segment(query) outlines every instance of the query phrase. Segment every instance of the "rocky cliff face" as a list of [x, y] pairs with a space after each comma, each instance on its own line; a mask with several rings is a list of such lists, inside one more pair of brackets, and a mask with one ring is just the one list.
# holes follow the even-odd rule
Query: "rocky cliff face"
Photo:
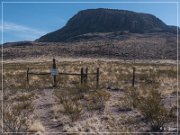
[[53, 42], [70, 41], [76, 37], [81, 37], [81, 35], [89, 33], [100, 33], [115, 32], [119, 32], [140, 33], [144, 33], [163, 32], [167, 32], [176, 33], [176, 27], [166, 25], [166, 24], [159, 19], [153, 15], [149, 14], [132, 12], [133, 11], [120, 10], [108, 9], [104, 9], [100, 8], [102, 9], [90, 9], [81, 11], [71, 18], [63, 28], [58, 30], [54, 32], [49, 33], [37, 39], [37, 41], [42, 42]]

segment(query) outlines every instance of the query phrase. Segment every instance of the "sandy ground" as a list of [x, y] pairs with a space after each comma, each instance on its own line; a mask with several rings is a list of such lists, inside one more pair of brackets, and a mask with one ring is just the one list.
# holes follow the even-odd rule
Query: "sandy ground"
[[[70, 58], [71, 57], [65, 58], [59, 57], [55, 57], [57, 61], [61, 62], [66, 61], [72, 62], [75, 61], [85, 61], [89, 62], [94, 61], [108, 61], [115, 62], [130, 63], [134, 63], [132, 62], [139, 63], [149, 63], [164, 64], [177, 64], [177, 61], [175, 60], [167, 60], [169, 59], [165, 60], [128, 60], [116, 59], [100, 58], [83, 58], [79, 57], [75, 58], [76, 57]], [[37, 62], [46, 62], [50, 61], [51, 62], [53, 58], [45, 57], [38, 57], [36, 58], [32, 57], [34, 58], [27, 58], [29, 59], [24, 58], [23, 60], [23, 58], [19, 59], [3, 60], [3, 63], [17, 63], [32, 62], [32, 63]]]
[[[46, 133], [47, 131], [50, 132], [58, 132], [62, 130], [62, 127], [60, 123], [53, 118], [53, 115], [52, 108], [55, 103], [55, 101], [56, 97], [53, 94], [54, 90], [52, 89], [46, 89], [42, 90], [38, 90], [38, 94], [39, 98], [37, 98], [34, 102], [33, 100], [35, 111], [34, 113], [36, 114], [37, 118], [42, 124], [45, 129]], [[51, 135], [50, 133], [49, 135]]]

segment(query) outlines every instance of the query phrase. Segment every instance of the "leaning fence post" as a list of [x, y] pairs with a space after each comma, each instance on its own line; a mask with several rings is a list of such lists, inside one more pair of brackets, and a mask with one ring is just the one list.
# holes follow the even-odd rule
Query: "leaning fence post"
[[98, 89], [99, 85], [99, 68], [97, 68], [96, 79], [96, 89]]
[[27, 73], [27, 83], [29, 86], [29, 68], [28, 66]]
[[81, 84], [83, 84], [83, 76], [84, 76], [83, 72], [83, 68], [81, 68]]
[[[56, 87], [56, 75], [53, 75], [53, 87]], [[52, 64], [54, 70], [55, 68], [56, 70], [56, 62], [54, 57], [53, 59], [53, 66]]]
[[132, 84], [133, 88], [135, 84], [135, 70], [136, 70], [134, 66], [133, 69], [133, 73]]

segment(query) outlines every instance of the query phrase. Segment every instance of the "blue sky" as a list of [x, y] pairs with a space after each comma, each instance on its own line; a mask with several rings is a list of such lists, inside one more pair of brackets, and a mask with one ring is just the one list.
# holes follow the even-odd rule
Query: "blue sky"
[[[59, 29], [64, 26], [69, 19], [79, 11], [85, 9], [104, 8], [121, 9], [134, 11], [139, 12], [143, 12], [152, 14], [159, 18], [167, 24], [170, 25], [177, 25], [177, 3], [77, 3], [56, 3], [52, 4], [48, 3], [49, 4], [37, 3], [3, 3], [3, 32], [4, 30], [3, 42], [7, 42], [27, 40], [34, 40], [47, 33], [55, 30]], [[177, 2], [177, 0], [163, 0], [168, 2]], [[45, 2], [51, 0], [42, 0]], [[128, 2], [131, 0], [127, 0], [124, 2]], [[69, 2], [76, 2], [74, 0]], [[139, 0], [138, 2], [140, 2], [143, 0]], [[152, 0], [147, 2], [153, 2]], [[13, 0], [10, 2], [14, 2]], [[102, 0], [105, 2], [106, 0]], [[161, 2], [162, 0], [158, 0]], [[2, 32], [2, 25], [1, 30]], [[86, 2], [86, 1], [80, 0]], [[90, 1], [93, 2], [93, 0]], [[1, 18], [2, 21], [2, 15]]]

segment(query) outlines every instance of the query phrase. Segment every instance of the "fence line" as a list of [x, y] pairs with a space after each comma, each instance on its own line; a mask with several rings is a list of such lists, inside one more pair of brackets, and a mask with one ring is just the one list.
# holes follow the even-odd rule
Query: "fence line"
[[[58, 72], [57, 74], [52, 74], [52, 72], [43, 72], [39, 73], [35, 72], [30, 72], [30, 70], [28, 67], [27, 72], [27, 83], [29, 86], [29, 75], [52, 75], [53, 77], [53, 87], [56, 87], [57, 85], [57, 78], [55, 78], [59, 75], [67, 75], [76, 76], [80, 76], [80, 83], [82, 84], [86, 84], [88, 83], [88, 79], [89, 75], [95, 75], [96, 77], [96, 89], [100, 88], [99, 87], [99, 85], [100, 71], [98, 67], [96, 70], [96, 72], [92, 73], [88, 73], [88, 68], [84, 68], [86, 69], [82, 68], [80, 69], [80, 73], [63, 73], [59, 72], [61, 73]], [[135, 75], [136, 69], [137, 68], [133, 67], [132, 72], [132, 87], [135, 87]], [[56, 61], [57, 60], [53, 59], [52, 69], [53, 69], [58, 71], [56, 67]]]
[[[57, 78], [55, 78], [59, 75], [64, 75], [79, 76], [80, 78], [80, 83], [83, 84], [87, 84], [88, 82], [88, 76], [91, 75], [96, 75], [96, 87], [98, 90], [99, 84], [99, 77], [100, 75], [99, 68], [97, 68], [97, 72], [95, 73], [88, 73], [88, 68], [84, 69], [85, 68], [81, 68], [80, 73], [60, 73], [62, 72], [55, 74], [52, 75], [52, 73], [50, 72], [43, 72], [39, 73], [35, 72], [30, 72], [30, 68], [28, 68], [27, 71], [27, 83], [29, 86], [29, 75], [51, 75], [53, 76], [53, 83], [53, 87], [56, 87], [57, 85]], [[52, 69], [56, 70], [58, 71], [56, 67], [56, 61], [57, 60], [53, 59]]]

